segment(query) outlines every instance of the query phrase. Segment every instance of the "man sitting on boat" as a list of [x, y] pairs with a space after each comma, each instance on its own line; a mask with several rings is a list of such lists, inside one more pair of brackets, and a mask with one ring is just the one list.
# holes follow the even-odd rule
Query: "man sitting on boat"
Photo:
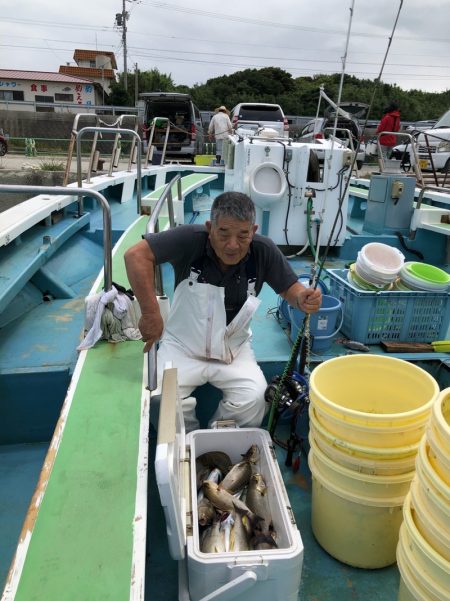
[[[264, 394], [267, 384], [251, 347], [250, 321], [260, 302], [256, 297], [265, 281], [291, 305], [306, 313], [314, 313], [321, 307], [321, 290], [304, 287], [286, 259], [270, 238], [256, 234], [255, 208], [251, 199], [243, 193], [226, 192], [216, 198], [212, 205], [210, 220], [203, 225], [185, 225], [165, 231], [148, 235], [125, 253], [125, 260], [129, 281], [139, 302], [142, 314], [139, 324], [146, 352], [162, 337], [158, 352], [158, 377], [168, 360], [177, 368], [180, 397], [182, 401], [186, 431], [191, 431], [199, 427], [195, 412], [196, 399], [190, 396], [195, 388], [207, 382], [222, 390], [223, 397], [211, 421], [222, 419], [234, 419], [240, 426], [260, 427], [265, 411]], [[175, 291], [169, 315], [164, 327], [154, 289], [154, 266], [170, 261], [175, 271]]]

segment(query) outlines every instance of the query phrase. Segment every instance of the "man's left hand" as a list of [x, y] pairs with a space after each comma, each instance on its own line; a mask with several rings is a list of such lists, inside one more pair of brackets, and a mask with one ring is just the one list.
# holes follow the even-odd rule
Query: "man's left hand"
[[305, 313], [314, 313], [318, 311], [321, 305], [322, 301], [322, 294], [320, 289], [306, 288], [299, 292], [297, 299], [297, 305], [299, 309]]

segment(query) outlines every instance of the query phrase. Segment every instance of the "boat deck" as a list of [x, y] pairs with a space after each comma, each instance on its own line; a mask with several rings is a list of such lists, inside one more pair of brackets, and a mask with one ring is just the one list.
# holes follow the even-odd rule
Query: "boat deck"
[[[26, 539], [18, 560], [24, 562], [24, 576], [15, 595], [4, 599], [29, 600], [129, 599], [132, 585], [142, 591], [145, 570], [145, 599], [175, 601], [178, 597], [178, 565], [169, 557], [163, 512], [159, 502], [154, 475], [155, 435], [151, 429], [149, 447], [144, 442], [148, 425], [145, 403], [141, 393], [145, 368], [140, 343], [100, 344], [85, 353], [84, 368], [88, 384], [71, 388], [59, 425], [64, 425], [64, 433], [57, 431], [57, 456], [52, 444], [44, 471], [53, 468], [43, 501], [40, 494], [31, 501], [35, 505], [42, 502], [36, 524], [36, 536]], [[399, 574], [396, 566], [378, 570], [363, 570], [349, 567], [333, 559], [316, 543], [311, 530], [311, 478], [305, 455], [301, 455], [299, 471], [285, 465], [285, 450], [278, 446], [276, 450], [286, 487], [305, 548], [300, 599], [327, 601], [336, 600], [393, 601], [397, 599]], [[0, 520], [2, 534], [0, 578], [5, 578], [22, 525], [25, 507], [31, 499], [48, 443], [37, 443], [43, 433], [28, 445], [7, 444], [1, 447], [2, 465], [8, 476], [8, 487], [1, 486], [0, 507], [6, 508]], [[265, 286], [260, 296], [262, 302], [252, 325], [256, 355], [267, 378], [282, 372], [292, 350], [288, 334], [275, 317], [279, 298]], [[16, 371], [8, 362], [18, 350], [27, 358], [27, 349], [20, 346], [20, 328], [36, 328], [36, 339], [42, 339], [48, 326], [31, 311], [19, 321], [11, 320], [7, 339], [0, 341], [1, 371]], [[145, 482], [140, 478], [139, 465], [148, 464], [148, 488], [147, 553], [137, 584], [133, 580], [135, 521], [145, 499]], [[435, 353], [412, 353], [392, 355], [427, 366], [430, 370], [444, 370], [448, 355]], [[203, 422], [214, 409], [217, 393], [206, 386], [198, 395]], [[336, 341], [324, 354], [311, 356], [312, 366], [331, 357], [352, 353]], [[114, 256], [113, 278], [127, 285], [122, 258], [123, 249]], [[93, 245], [100, 239], [101, 216], [97, 215], [91, 222], [86, 240]], [[191, 220], [203, 221], [208, 217], [209, 204], [194, 201]], [[21, 390], [20, 400], [25, 399], [24, 412], [37, 413], [31, 384], [28, 390]], [[291, 260], [296, 273], [309, 273], [311, 257]], [[55, 271], [63, 270], [77, 258], [73, 248]], [[341, 268], [346, 261], [337, 256], [328, 258], [326, 268]], [[117, 206], [117, 223], [129, 217], [129, 207]], [[142, 223], [126, 241], [126, 247], [138, 239], [143, 230]], [[14, 512], [9, 510], [12, 490], [21, 495]], [[140, 558], [145, 556], [142, 529], [137, 540]], [[45, 420], [54, 426], [59, 410], [55, 402], [54, 415], [46, 414]], [[98, 272], [102, 260], [97, 251], [90, 267]], [[173, 285], [169, 268], [164, 273], [167, 293]], [[277, 432], [279, 438], [288, 438], [288, 426], [283, 424]], [[384, 353], [378, 345], [371, 345], [371, 352]], [[82, 310], [72, 327], [80, 328]], [[358, 228], [358, 219], [348, 221], [351, 228]], [[97, 378], [88, 377], [93, 370]]]

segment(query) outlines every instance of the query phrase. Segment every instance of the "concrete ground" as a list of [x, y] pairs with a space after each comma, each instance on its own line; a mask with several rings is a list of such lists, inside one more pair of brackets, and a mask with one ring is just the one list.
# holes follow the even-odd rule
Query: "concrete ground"
[[[21, 154], [17, 154], [9, 153], [0, 158], [0, 184], [35, 185], [63, 185], [63, 176], [66, 166], [66, 156], [42, 155], [31, 157]], [[29, 195], [15, 193], [3, 192], [0, 195], [0, 213], [30, 197]], [[76, 181], [77, 163], [76, 156], [74, 156], [71, 163], [69, 179], [69, 183]], [[88, 157], [82, 157], [82, 171], [86, 174], [88, 167]], [[128, 159], [124, 159], [119, 162], [119, 169], [128, 169]], [[109, 168], [109, 163], [105, 162], [104, 166], [105, 170]], [[47, 171], [43, 168], [51, 165], [51, 169]]]

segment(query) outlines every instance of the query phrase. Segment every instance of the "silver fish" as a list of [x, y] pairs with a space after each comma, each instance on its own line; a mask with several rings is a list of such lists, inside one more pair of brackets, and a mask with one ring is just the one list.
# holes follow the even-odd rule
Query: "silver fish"
[[244, 488], [249, 482], [252, 472], [251, 464], [247, 461], [241, 461], [233, 466], [222, 481], [220, 486], [232, 494], [236, 493]]
[[210, 481], [205, 481], [202, 486], [206, 497], [211, 501], [216, 508], [222, 511], [232, 512], [236, 506], [249, 513], [252, 514], [248, 507], [239, 499], [235, 497], [220, 485], [218, 485]]
[[[205, 480], [210, 480], [214, 482], [219, 483], [222, 478], [222, 472], [217, 468], [210, 470], [207, 468], [202, 468], [200, 472], [201, 473], [197, 473], [197, 490], [201, 487], [202, 482]], [[198, 501], [203, 495], [202, 491], [199, 492], [200, 497]]]
[[241, 455], [243, 459], [244, 460], [248, 461], [252, 464], [256, 464], [259, 460], [260, 456], [260, 452], [259, 448], [256, 444], [252, 444], [248, 450], [247, 449], [246, 453]]
[[218, 553], [225, 552], [225, 548], [224, 533], [220, 528], [220, 520], [216, 519], [210, 527], [203, 533], [200, 544], [200, 550], [205, 553]]
[[198, 522], [200, 526], [205, 526], [210, 525], [213, 521], [216, 515], [216, 513], [213, 505], [209, 499], [204, 496], [198, 503], [198, 507], [197, 511], [198, 515]]
[[247, 530], [246, 526], [244, 525], [244, 521], [248, 520], [247, 516], [248, 512], [244, 511], [242, 508], [235, 505], [234, 518], [234, 525], [231, 534], [230, 547], [230, 551], [245, 551], [250, 549]]
[[268, 531], [273, 527], [271, 514], [267, 492], [268, 489], [261, 474], [257, 473], [251, 476], [246, 495], [246, 504], [251, 511], [262, 518], [262, 521], [255, 528], [262, 531]]
[[232, 514], [230, 513], [226, 518], [221, 520], [221, 529], [224, 533], [225, 552], [230, 552], [230, 546], [231, 534], [234, 523], [234, 519]]
[[343, 346], [352, 350], [363, 352], [370, 352], [370, 348], [362, 343], [357, 341], [350, 340], [343, 338], [341, 338], [336, 340], [337, 343], [343, 344]]

